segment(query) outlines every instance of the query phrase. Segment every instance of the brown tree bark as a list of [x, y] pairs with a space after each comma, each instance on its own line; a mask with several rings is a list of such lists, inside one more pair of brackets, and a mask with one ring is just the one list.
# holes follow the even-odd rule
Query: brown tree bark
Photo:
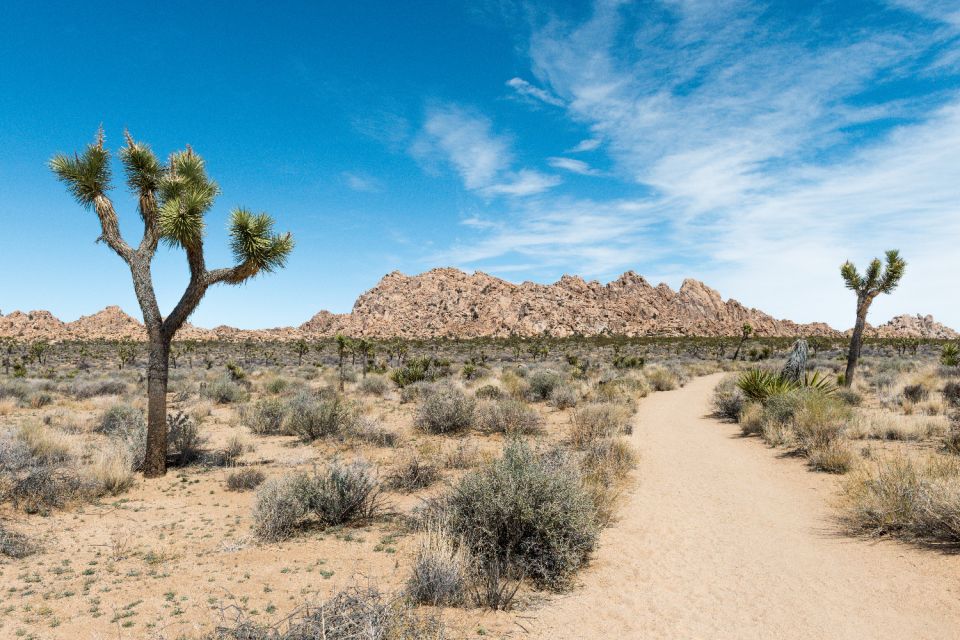
[[143, 470], [144, 476], [148, 478], [163, 476], [166, 471], [167, 435], [166, 409], [168, 380], [170, 341], [159, 335], [156, 341], [151, 339], [147, 379], [148, 403], [147, 447]]
[[848, 388], [851, 387], [855, 374], [856, 369], [861, 352], [863, 335], [865, 329], [867, 314], [872, 298], [858, 298], [856, 322], [851, 338], [848, 355], [847, 364], [844, 377], [844, 386]]

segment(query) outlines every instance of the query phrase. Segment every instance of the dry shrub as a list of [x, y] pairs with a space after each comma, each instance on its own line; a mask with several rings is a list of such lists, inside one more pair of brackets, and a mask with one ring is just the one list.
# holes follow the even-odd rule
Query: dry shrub
[[31, 541], [29, 537], [22, 533], [9, 529], [0, 522], [0, 556], [16, 559], [21, 559], [29, 556], [35, 553], [39, 550], [39, 545]]
[[496, 400], [484, 400], [477, 403], [476, 408], [476, 422], [478, 427], [485, 432], [490, 433], [519, 434], [532, 434], [539, 433], [542, 429], [543, 420], [538, 411], [521, 400], [510, 398]]
[[388, 393], [390, 389], [390, 384], [386, 377], [380, 375], [372, 374], [362, 378], [358, 386], [359, 391], [364, 394], [382, 397]]
[[875, 465], [862, 465], [861, 469], [850, 476], [844, 486], [840, 506], [842, 519], [851, 531], [872, 535], [891, 535], [928, 542], [955, 545], [960, 544], [960, 459], [935, 455], [923, 462], [904, 456], [895, 456], [879, 460]]
[[252, 468], [244, 468], [229, 474], [227, 478], [227, 486], [228, 490], [237, 492], [248, 491], [255, 489], [263, 483], [265, 479], [264, 473], [258, 469]]
[[742, 408], [739, 415], [739, 423], [741, 431], [745, 436], [762, 434], [764, 427], [767, 423], [765, 419], [765, 413], [762, 405], [754, 402], [748, 402]]
[[632, 413], [624, 404], [606, 402], [592, 402], [584, 405], [574, 410], [571, 415], [571, 443], [578, 448], [584, 448], [594, 441], [624, 433], [631, 433], [630, 420]]
[[653, 390], [658, 391], [666, 391], [675, 389], [680, 385], [680, 381], [676, 373], [663, 367], [652, 367], [645, 370], [645, 375]]
[[388, 598], [372, 587], [339, 592], [318, 606], [307, 606], [286, 617], [281, 625], [267, 626], [251, 620], [241, 610], [236, 620], [221, 625], [208, 636], [209, 640], [442, 640], [446, 637], [443, 625], [436, 618], [420, 616], [404, 597]]
[[135, 478], [132, 469], [129, 451], [124, 447], [114, 444], [98, 451], [91, 464], [83, 469], [84, 473], [93, 485], [99, 488], [99, 493], [116, 496], [126, 491], [134, 484]]
[[62, 432], [48, 427], [40, 423], [28, 423], [20, 428], [16, 437], [27, 446], [34, 464], [54, 465], [69, 461], [73, 456], [73, 449], [72, 444], [68, 436]]
[[419, 401], [414, 422], [418, 428], [429, 433], [438, 434], [454, 433], [468, 429], [474, 425], [475, 417], [476, 402], [473, 398], [469, 397], [459, 388], [450, 384], [436, 384]]
[[496, 400], [500, 399], [504, 396], [504, 392], [498, 387], [492, 384], [488, 384], [478, 388], [474, 393], [474, 396], [478, 399]]
[[230, 377], [222, 376], [207, 384], [202, 390], [203, 395], [217, 404], [231, 404], [246, 401], [249, 395], [246, 388], [241, 384], [230, 379]]
[[501, 376], [500, 381], [503, 388], [509, 396], [519, 399], [526, 398], [528, 394], [530, 386], [527, 380], [518, 373], [518, 370], [510, 369], [505, 369]]
[[300, 472], [291, 475], [273, 478], [263, 483], [257, 491], [253, 514], [255, 536], [267, 541], [282, 540], [292, 536], [308, 515], [313, 515], [323, 526], [367, 522], [383, 511], [379, 485], [369, 466], [361, 462], [345, 465], [334, 462], [318, 473], [311, 475]]
[[528, 387], [527, 393], [531, 400], [539, 401], [548, 400], [555, 389], [563, 383], [563, 376], [559, 373], [555, 371], [547, 369], [536, 369], [527, 375], [526, 380]]
[[327, 398], [321, 398], [307, 392], [301, 392], [292, 398], [287, 405], [286, 432], [298, 436], [303, 442], [311, 442], [319, 438], [342, 437], [353, 430], [359, 419], [359, 411], [357, 405], [339, 394], [335, 394]]
[[431, 519], [426, 524], [420, 536], [410, 576], [407, 581], [407, 593], [414, 602], [434, 606], [456, 606], [465, 603], [471, 570], [471, 562], [465, 546], [451, 535], [445, 523]]
[[524, 575], [541, 587], [560, 589], [568, 586], [574, 573], [585, 564], [596, 543], [599, 527], [596, 505], [584, 484], [581, 469], [562, 454], [537, 455], [522, 441], [516, 440], [507, 445], [501, 457], [479, 470], [468, 474], [449, 492], [444, 504], [451, 532], [462, 538], [481, 567], [504, 569], [498, 575]]
[[549, 404], [557, 409], [561, 410], [575, 407], [579, 401], [580, 394], [576, 388], [569, 384], [560, 384], [551, 391], [549, 399]]
[[142, 411], [128, 404], [116, 404], [107, 409], [101, 417], [96, 430], [122, 444], [128, 451], [132, 469], [136, 470], [142, 466], [146, 450], [146, 439], [147, 425]]
[[414, 492], [425, 488], [437, 482], [441, 477], [439, 469], [434, 465], [422, 461], [419, 455], [414, 454], [399, 463], [387, 478], [387, 485], [392, 489], [404, 492]]
[[380, 447], [398, 447], [402, 439], [399, 433], [385, 428], [376, 420], [370, 417], [360, 417], [356, 422], [349, 434], [350, 436], [367, 443]]
[[846, 442], [842, 440], [834, 440], [824, 445], [811, 449], [807, 453], [809, 466], [815, 470], [829, 473], [842, 474], [846, 473], [852, 469], [856, 461], [856, 457]]
[[2, 399], [0, 402], [0, 416], [5, 416], [9, 415], [16, 410], [17, 406], [16, 400], [8, 399]]
[[241, 414], [244, 423], [255, 435], [274, 435], [282, 433], [283, 425], [286, 414], [286, 406], [280, 398], [264, 398], [259, 400], [251, 407], [245, 407]]
[[737, 385], [737, 376], [727, 376], [717, 386], [714, 391], [712, 402], [715, 416], [719, 418], [733, 422], [737, 422], [740, 418], [740, 415], [745, 403], [744, 395]]
[[833, 443], [842, 438], [852, 418], [852, 413], [849, 406], [827, 395], [813, 391], [798, 393], [798, 407], [794, 415], [792, 424], [799, 449], [806, 453], [817, 449], [829, 451]]

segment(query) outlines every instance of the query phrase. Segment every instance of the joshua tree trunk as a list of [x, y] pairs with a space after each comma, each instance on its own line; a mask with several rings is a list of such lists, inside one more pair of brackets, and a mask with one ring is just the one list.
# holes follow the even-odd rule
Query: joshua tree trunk
[[159, 335], [155, 341], [151, 339], [147, 379], [148, 395], [148, 423], [146, 455], [143, 470], [145, 477], [157, 477], [163, 475], [166, 469], [167, 438], [166, 409], [168, 381], [168, 367], [170, 348], [170, 340]]
[[849, 388], [852, 384], [861, 351], [863, 335], [865, 329], [867, 314], [872, 298], [858, 298], [857, 308], [856, 323], [851, 338], [844, 379], [844, 386]]

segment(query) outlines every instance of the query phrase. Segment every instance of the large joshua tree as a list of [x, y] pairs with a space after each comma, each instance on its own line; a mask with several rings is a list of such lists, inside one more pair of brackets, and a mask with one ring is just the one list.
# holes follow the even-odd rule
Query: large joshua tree
[[[229, 228], [232, 251], [237, 263], [234, 267], [207, 270], [203, 242], [206, 215], [220, 191], [218, 185], [207, 176], [203, 159], [188, 146], [184, 151], [172, 154], [166, 164], [159, 161], [148, 145], [136, 141], [125, 131], [126, 145], [118, 153], [129, 188], [137, 198], [139, 214], [144, 224], [143, 237], [135, 249], [121, 237], [115, 207], [107, 194], [111, 188], [110, 152], [105, 147], [102, 127], [94, 140], [81, 154], [53, 156], [49, 166], [82, 206], [94, 210], [102, 228], [100, 239], [128, 265], [149, 340], [147, 447], [142, 471], [147, 478], [165, 474], [167, 446], [166, 401], [170, 347], [176, 333], [196, 308], [210, 286], [220, 283], [240, 284], [262, 272], [271, 272], [282, 267], [294, 245], [291, 234], [273, 234], [273, 219], [265, 213], [255, 214], [239, 207], [232, 212]], [[151, 273], [151, 263], [160, 241], [184, 250], [190, 270], [189, 282], [180, 300], [166, 317], [162, 316], [157, 303]]]
[[899, 255], [898, 250], [888, 250], [886, 254], [886, 266], [877, 257], [871, 262], [863, 276], [859, 274], [855, 265], [848, 260], [840, 267], [841, 275], [847, 288], [855, 292], [857, 297], [856, 322], [851, 338], [844, 380], [844, 386], [851, 387], [860, 355], [868, 310], [874, 299], [881, 294], [890, 294], [897, 286], [905, 271], [906, 263]]

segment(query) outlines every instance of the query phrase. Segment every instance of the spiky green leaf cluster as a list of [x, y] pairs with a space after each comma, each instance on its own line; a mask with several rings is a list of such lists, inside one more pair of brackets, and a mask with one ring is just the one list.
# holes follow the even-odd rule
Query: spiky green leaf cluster
[[900, 256], [898, 250], [888, 250], [886, 254], [886, 269], [879, 259], [872, 260], [863, 276], [860, 275], [855, 265], [849, 261], [845, 262], [841, 267], [841, 275], [847, 288], [862, 296], [874, 296], [880, 293], [890, 294], [899, 283], [905, 271], [906, 263]]
[[802, 388], [812, 389], [828, 395], [835, 392], [836, 388], [831, 381], [819, 372], [805, 374], [802, 380], [795, 380], [782, 375], [760, 369], [752, 369], [741, 374], [737, 382], [738, 387], [748, 399], [762, 403], [766, 402], [770, 397], [790, 392]]
[[61, 153], [54, 156], [49, 163], [51, 169], [66, 186], [80, 204], [88, 207], [92, 205], [97, 196], [101, 195], [110, 189], [110, 179], [111, 175], [109, 163], [111, 153], [103, 147], [103, 134], [102, 129], [98, 134], [96, 141], [88, 146], [81, 156], [76, 154], [72, 157]]
[[139, 194], [145, 194], [155, 192], [158, 188], [166, 170], [147, 144], [136, 142], [127, 134], [127, 146], [119, 150], [119, 156], [124, 168], [127, 183], [131, 190]]
[[240, 208], [233, 211], [230, 226], [231, 248], [237, 262], [250, 268], [253, 274], [260, 272], [271, 272], [284, 266], [294, 244], [291, 234], [273, 234], [273, 219], [265, 213], [255, 214], [245, 209]]
[[158, 221], [161, 237], [169, 244], [186, 248], [197, 248], [201, 243], [205, 226], [204, 215], [212, 206], [219, 191], [218, 185], [207, 177], [202, 158], [189, 149], [171, 156], [169, 167], [159, 182], [159, 193], [160, 209]]

